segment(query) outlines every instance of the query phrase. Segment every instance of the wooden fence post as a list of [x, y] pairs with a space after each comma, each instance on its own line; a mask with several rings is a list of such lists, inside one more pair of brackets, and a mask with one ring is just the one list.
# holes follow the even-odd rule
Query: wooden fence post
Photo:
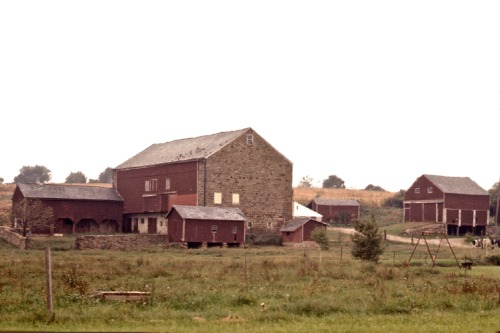
[[45, 267], [46, 273], [46, 289], [47, 309], [50, 313], [51, 312], [53, 311], [52, 296], [52, 286], [51, 265], [51, 253], [50, 246], [47, 246], [45, 251], [46, 257], [46, 263]]

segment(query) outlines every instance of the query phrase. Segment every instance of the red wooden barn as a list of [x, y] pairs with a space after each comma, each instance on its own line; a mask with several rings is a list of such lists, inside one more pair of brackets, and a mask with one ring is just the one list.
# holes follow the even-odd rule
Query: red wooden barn
[[322, 221], [334, 222], [337, 223], [348, 223], [354, 220], [359, 219], [360, 215], [360, 204], [357, 200], [349, 199], [321, 198], [315, 198], [309, 203], [308, 207], [313, 210], [317, 212], [323, 216]]
[[[14, 206], [25, 198], [36, 200], [40, 200], [43, 204], [52, 208], [54, 213], [55, 223], [55, 233], [71, 234], [72, 233], [111, 233], [119, 231], [122, 218], [122, 210], [123, 200], [114, 188], [102, 185], [98, 186], [83, 185], [53, 184], [26, 184], [18, 183], [13, 195], [12, 202]], [[44, 233], [48, 233], [50, 230], [35, 230], [32, 232]]]
[[318, 228], [322, 228], [326, 230], [327, 223], [322, 222], [306, 217], [298, 217], [300, 218], [295, 218], [284, 226], [280, 231], [281, 231], [282, 240], [284, 245], [288, 243], [301, 243], [307, 241], [311, 241], [311, 234], [314, 229]]
[[468, 232], [475, 234], [479, 234], [484, 233], [489, 220], [489, 193], [468, 177], [450, 177], [424, 174], [418, 178], [405, 193], [404, 202], [404, 222], [437, 222], [446, 224], [447, 234], [462, 235]]
[[245, 223], [246, 219], [242, 211], [238, 208], [210, 207], [174, 205], [170, 211], [166, 215], [169, 233], [169, 241], [175, 243], [182, 243], [189, 247], [210, 246], [239, 246], [244, 243], [246, 228]]

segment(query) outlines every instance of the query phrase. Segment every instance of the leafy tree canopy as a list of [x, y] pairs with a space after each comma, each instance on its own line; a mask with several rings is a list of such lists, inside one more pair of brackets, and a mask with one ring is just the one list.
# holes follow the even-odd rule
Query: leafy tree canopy
[[490, 214], [495, 215], [496, 215], [497, 203], [497, 201], [500, 195], [500, 182], [496, 182], [488, 192], [489, 192], [490, 196], [490, 200], [489, 204], [490, 208]]
[[98, 179], [100, 183], [112, 183], [113, 175], [113, 170], [111, 167], [107, 167], [103, 172], [101, 172]]
[[44, 229], [53, 227], [54, 223], [54, 216], [52, 208], [43, 204], [40, 200], [25, 199], [21, 201], [13, 206], [12, 216], [16, 223], [16, 227], [20, 230], [21, 234], [26, 237], [29, 231], [32, 231], [38, 229]]
[[0, 177], [0, 184], [3, 184], [4, 180], [4, 178]]
[[23, 183], [44, 183], [50, 181], [51, 177], [51, 171], [47, 167], [43, 166], [36, 165], [34, 166], [23, 166], [20, 170], [19, 175], [14, 178], [14, 182]]
[[351, 252], [353, 257], [368, 261], [378, 262], [380, 256], [384, 251], [384, 245], [383, 236], [379, 233], [374, 214], [372, 213], [370, 219], [365, 219], [356, 221], [355, 226], [356, 233], [352, 235], [352, 240], [354, 244]]
[[87, 179], [85, 175], [80, 171], [76, 172], [71, 172], [66, 178], [65, 183], [76, 183], [74, 184], [83, 183], [87, 183]]
[[312, 186], [313, 178], [307, 175], [307, 176], [302, 177], [298, 185], [299, 188], [311, 188]]
[[342, 179], [335, 175], [330, 175], [328, 178], [323, 181], [323, 188], [335, 188], [344, 189], [345, 187], [344, 181]]
[[386, 190], [382, 188], [382, 187], [371, 184], [370, 184], [365, 187], [365, 190], [372, 191], [384, 191]]

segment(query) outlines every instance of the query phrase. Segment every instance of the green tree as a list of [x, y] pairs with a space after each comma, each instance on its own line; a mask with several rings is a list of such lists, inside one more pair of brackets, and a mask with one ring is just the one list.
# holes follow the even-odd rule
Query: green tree
[[403, 208], [403, 203], [405, 194], [405, 190], [402, 189], [393, 196], [384, 200], [383, 205], [384, 207], [393, 208]]
[[351, 252], [353, 257], [368, 261], [378, 262], [380, 256], [384, 251], [384, 243], [383, 236], [379, 232], [374, 213], [370, 214], [370, 219], [365, 219], [356, 221], [355, 226], [355, 232], [351, 237], [354, 244]]
[[344, 181], [342, 179], [335, 175], [330, 175], [328, 178], [323, 181], [323, 188], [335, 188], [344, 189], [345, 187]]
[[85, 175], [80, 171], [76, 172], [72, 172], [66, 177], [65, 182], [66, 183], [74, 183], [76, 184], [83, 183], [83, 184], [87, 183], [87, 179]]
[[489, 206], [490, 210], [490, 215], [492, 216], [496, 216], [497, 204], [498, 199], [499, 201], [500, 193], [500, 182], [496, 182], [488, 192], [489, 192], [490, 198]]
[[4, 180], [4, 178], [0, 177], [0, 184], [3, 184]]
[[312, 186], [313, 178], [307, 175], [307, 176], [302, 177], [298, 185], [299, 188], [311, 188]]
[[28, 237], [30, 231], [44, 230], [52, 228], [54, 225], [54, 216], [53, 209], [50, 207], [45, 205], [39, 200], [25, 198], [12, 206], [12, 216], [16, 228], [21, 232], [22, 236]]
[[323, 251], [324, 250], [328, 250], [329, 248], [328, 238], [327, 235], [326, 228], [316, 227], [311, 233], [311, 239], [317, 243]]
[[47, 167], [43, 166], [36, 165], [34, 166], [23, 166], [20, 170], [19, 175], [14, 178], [14, 182], [23, 183], [44, 183], [50, 181], [51, 177], [51, 171]]
[[103, 172], [101, 172], [98, 179], [100, 183], [112, 183], [113, 175], [113, 170], [111, 167], [107, 167]]
[[382, 187], [371, 184], [370, 184], [365, 187], [365, 190], [372, 191], [384, 191], [386, 190], [382, 188]]

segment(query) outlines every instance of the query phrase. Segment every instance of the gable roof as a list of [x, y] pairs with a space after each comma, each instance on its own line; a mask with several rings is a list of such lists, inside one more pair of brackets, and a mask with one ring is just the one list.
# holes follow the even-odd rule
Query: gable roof
[[25, 198], [40, 199], [80, 200], [109, 201], [117, 201], [122, 202], [123, 200], [119, 194], [114, 188], [107, 186], [91, 186], [79, 185], [57, 184], [30, 184], [18, 183], [17, 186]]
[[489, 195], [489, 193], [468, 177], [455, 177], [432, 175], [425, 174], [422, 176], [426, 178], [437, 187], [444, 193], [457, 194], [480, 195]]
[[173, 210], [177, 211], [183, 219], [213, 220], [240, 221], [246, 221], [246, 218], [242, 211], [238, 208], [217, 207], [195, 206], [174, 205], [167, 214], [166, 217], [170, 215]]
[[294, 202], [293, 214], [291, 214], [295, 217], [315, 217], [319, 219], [320, 219], [324, 216], [323, 215], [311, 209], [296, 202]]
[[360, 205], [358, 201], [353, 199], [344, 199], [324, 198], [316, 198], [311, 201], [314, 201], [317, 205], [336, 206], [358, 206]]
[[327, 223], [318, 221], [314, 219], [306, 217], [297, 217], [299, 218], [295, 218], [280, 229], [280, 231], [285, 232], [291, 232], [295, 231], [308, 222], [311, 221], [325, 225], [329, 225]]
[[182, 162], [207, 158], [252, 128], [246, 128], [240, 130], [224, 132], [191, 138], [181, 139], [163, 143], [154, 144], [137, 154], [115, 168], [116, 169], [124, 169], [163, 164], [168, 163]]

